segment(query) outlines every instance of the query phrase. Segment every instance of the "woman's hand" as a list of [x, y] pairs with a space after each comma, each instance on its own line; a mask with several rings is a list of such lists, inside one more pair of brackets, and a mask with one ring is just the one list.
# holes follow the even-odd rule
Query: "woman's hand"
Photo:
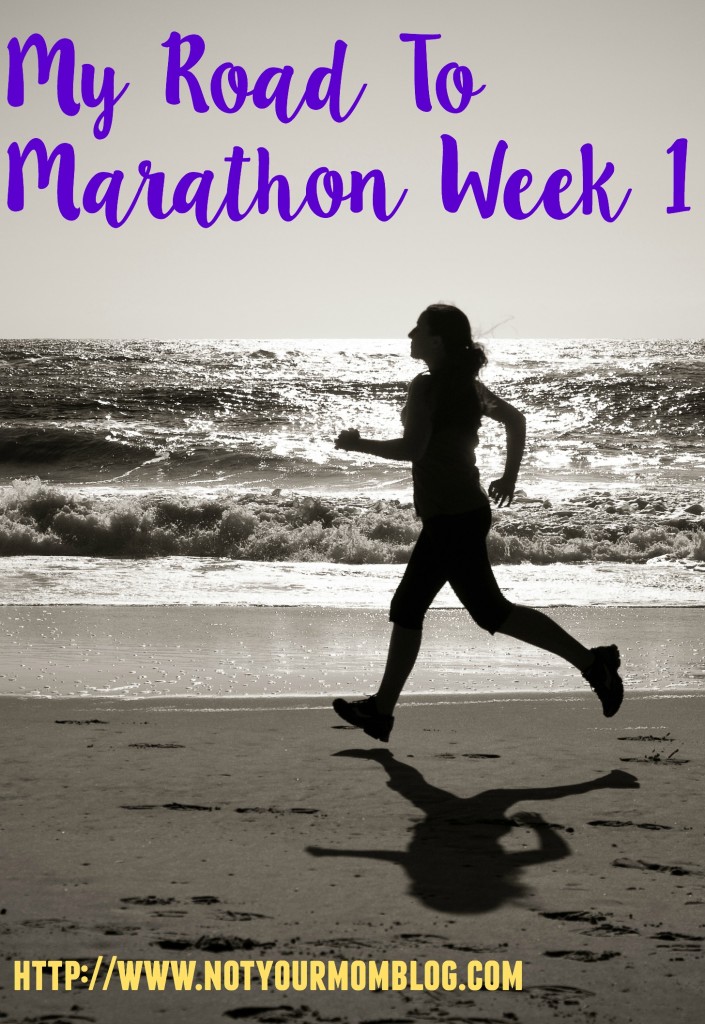
[[504, 476], [491, 482], [488, 489], [489, 496], [500, 508], [504, 505], [510, 505], [514, 496], [515, 485], [515, 481]]
[[358, 430], [350, 427], [349, 429], [341, 431], [335, 442], [335, 448], [340, 450], [349, 451], [353, 451], [358, 450], [358, 446], [360, 441], [360, 434]]

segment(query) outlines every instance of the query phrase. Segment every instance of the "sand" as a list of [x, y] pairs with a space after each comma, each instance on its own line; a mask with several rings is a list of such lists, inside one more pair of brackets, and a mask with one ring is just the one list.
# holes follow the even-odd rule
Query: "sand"
[[[84, 695], [163, 696], [285, 696], [371, 692], [384, 666], [389, 632], [385, 611], [356, 609], [211, 607], [108, 607], [88, 606], [8, 606], [0, 609], [0, 694], [50, 696]], [[474, 692], [584, 691], [583, 680], [560, 660], [505, 636], [492, 637], [475, 626], [463, 610], [431, 610], [426, 622], [423, 647], [411, 681], [410, 694]], [[702, 608], [565, 607], [546, 610], [586, 645], [617, 642], [623, 654], [630, 689], [669, 692], [705, 685], [705, 637]]]
[[[1, 1008], [7, 1021], [201, 1021], [237, 1019], [260, 1022], [552, 1022], [591, 1019], [609, 1022], [694, 1022], [701, 1018], [704, 913], [702, 692], [630, 693], [617, 718], [607, 721], [592, 694], [511, 695], [422, 700], [401, 706], [389, 749], [340, 723], [319, 699], [226, 700], [219, 697], [139, 699], [83, 698], [48, 700], [6, 697], [1, 701], [4, 802], [0, 839], [3, 870]], [[12, 992], [13, 959], [77, 959], [91, 968], [97, 957], [214, 960], [388, 960], [523, 961], [523, 991], [427, 992], [136, 991]]]

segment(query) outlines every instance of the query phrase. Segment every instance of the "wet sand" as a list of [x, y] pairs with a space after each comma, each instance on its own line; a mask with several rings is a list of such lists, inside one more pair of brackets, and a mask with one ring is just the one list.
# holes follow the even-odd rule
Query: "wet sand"
[[[389, 749], [340, 723], [318, 700], [229, 701], [225, 700], [2, 699], [2, 763], [6, 783], [2, 819], [2, 1010], [9, 1021], [200, 1021], [238, 1019], [259, 1022], [523, 1022], [695, 1022], [701, 1013], [705, 894], [702, 838], [703, 694], [629, 695], [618, 717], [607, 722], [590, 695], [481, 697], [463, 702], [424, 701], [401, 707]], [[75, 958], [92, 969], [97, 956], [156, 959], [359, 959], [523, 961], [523, 991], [389, 992], [167, 991], [12, 991], [12, 960]]]
[[[360, 609], [150, 606], [8, 606], [0, 608], [0, 695], [73, 696], [300, 696], [371, 693], [383, 669], [390, 630], [385, 611]], [[464, 611], [432, 609], [427, 619], [422, 650], [408, 688], [408, 696], [437, 693], [585, 692], [581, 676], [560, 660], [505, 636], [492, 637], [475, 626]], [[560, 607], [546, 611], [588, 646], [616, 642], [620, 646], [630, 689], [664, 693], [705, 687], [705, 637], [703, 608]]]

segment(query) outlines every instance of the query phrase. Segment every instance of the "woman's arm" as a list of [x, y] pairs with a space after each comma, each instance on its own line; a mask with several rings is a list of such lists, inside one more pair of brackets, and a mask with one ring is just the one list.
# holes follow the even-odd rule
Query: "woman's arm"
[[507, 402], [485, 389], [486, 395], [486, 412], [488, 416], [505, 425], [507, 447], [504, 474], [499, 480], [492, 481], [488, 489], [489, 496], [500, 506], [511, 504], [524, 451], [526, 432], [526, 422], [524, 414]]
[[359, 431], [352, 429], [341, 431], [335, 443], [335, 448], [350, 451], [356, 451], [388, 459], [404, 461], [416, 461], [424, 454], [430, 438], [432, 425], [432, 416], [429, 392], [430, 379], [424, 375], [420, 375], [411, 382], [408, 395], [404, 432], [402, 437], [388, 440], [378, 440], [360, 437]]

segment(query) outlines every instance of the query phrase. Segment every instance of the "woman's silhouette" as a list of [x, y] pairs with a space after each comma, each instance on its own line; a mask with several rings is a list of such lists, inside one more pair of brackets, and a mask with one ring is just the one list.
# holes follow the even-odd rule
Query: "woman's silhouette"
[[385, 671], [376, 695], [358, 701], [335, 700], [332, 707], [345, 721], [359, 727], [375, 739], [387, 741], [394, 721], [393, 711], [420, 649], [423, 618], [441, 587], [448, 582], [477, 624], [491, 633], [500, 632], [556, 654], [578, 669], [599, 697], [606, 717], [616, 714], [623, 699], [623, 685], [617, 670], [621, 661], [616, 645], [587, 649], [544, 613], [508, 602], [499, 589], [488, 558], [486, 538], [491, 522], [490, 503], [480, 483], [474, 455], [483, 414], [504, 424], [507, 436], [507, 453], [504, 475], [489, 485], [489, 496], [500, 506], [511, 504], [525, 443], [525, 419], [522, 413], [486, 388], [477, 378], [487, 356], [474, 342], [467, 316], [455, 306], [438, 304], [427, 307], [410, 333], [412, 357], [426, 362], [429, 371], [413, 378], [402, 414], [403, 437], [389, 440], [363, 439], [355, 428], [341, 431], [335, 447], [396, 460], [411, 460], [415, 509], [424, 524], [389, 612], [393, 628]]

